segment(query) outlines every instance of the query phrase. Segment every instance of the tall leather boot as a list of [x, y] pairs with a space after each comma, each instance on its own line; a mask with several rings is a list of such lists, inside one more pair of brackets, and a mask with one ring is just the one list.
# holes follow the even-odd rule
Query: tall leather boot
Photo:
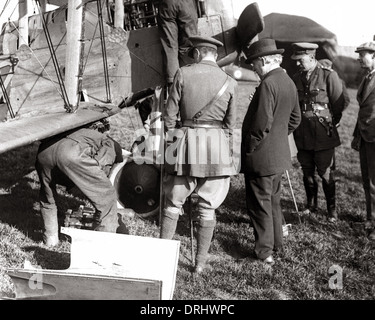
[[43, 241], [44, 244], [51, 247], [56, 246], [59, 242], [59, 230], [57, 214], [52, 214], [48, 213], [41, 211], [43, 212], [41, 212], [44, 224]]
[[208, 251], [210, 247], [213, 235], [214, 230], [216, 225], [216, 220], [200, 220], [199, 225], [197, 231], [197, 252], [195, 266], [195, 273], [202, 273], [204, 269], [208, 256]]
[[165, 239], [169, 239], [170, 241], [173, 237], [175, 233], [177, 227], [177, 223], [179, 218], [179, 213], [174, 213], [168, 210], [169, 209], [164, 209], [163, 212], [161, 222], [160, 238]]
[[330, 177], [329, 181], [322, 179], [323, 190], [326, 198], [327, 206], [328, 218], [333, 221], [333, 220], [338, 218], [336, 210], [335, 187], [335, 181]]
[[304, 174], [303, 179], [303, 181], [306, 193], [307, 199], [307, 204], [306, 209], [307, 209], [312, 212], [316, 211], [318, 206], [318, 184], [314, 177], [310, 176], [305, 176]]

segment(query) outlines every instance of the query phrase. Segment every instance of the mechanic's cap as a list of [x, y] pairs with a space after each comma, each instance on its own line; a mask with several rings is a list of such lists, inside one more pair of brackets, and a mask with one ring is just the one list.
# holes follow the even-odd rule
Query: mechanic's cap
[[318, 44], [305, 42], [302, 42], [298, 43], [293, 43], [292, 46], [293, 50], [293, 54], [291, 57], [291, 59], [295, 60], [299, 60], [300, 59], [305, 55], [311, 54], [316, 52], [316, 49], [320, 46], [316, 45]]
[[358, 47], [356, 48], [355, 52], [358, 53], [362, 51], [364, 51], [375, 52], [375, 42], [371, 41], [369, 42], [367, 42], [362, 44]]

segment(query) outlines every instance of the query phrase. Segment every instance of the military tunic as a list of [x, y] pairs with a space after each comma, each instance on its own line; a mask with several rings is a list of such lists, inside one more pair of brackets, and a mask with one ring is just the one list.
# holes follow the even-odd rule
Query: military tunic
[[[165, 162], [167, 172], [171, 174], [184, 175], [198, 177], [208, 177], [229, 176], [238, 173], [238, 169], [232, 157], [234, 151], [232, 138], [232, 134], [236, 124], [236, 99], [237, 82], [220, 69], [215, 62], [203, 60], [199, 63], [180, 68], [176, 74], [173, 86], [168, 99], [164, 116], [165, 126], [171, 135], [176, 135], [177, 141], [167, 149]], [[199, 116], [199, 121], [217, 121], [222, 122], [222, 128], [195, 128], [185, 127], [175, 130], [180, 115], [182, 123], [186, 120], [191, 120], [220, 90], [228, 78], [229, 83], [227, 88], [218, 100]]]
[[308, 79], [305, 72], [297, 73], [293, 78], [297, 87], [302, 115], [301, 125], [294, 132], [294, 138], [298, 150], [297, 157], [301, 165], [303, 172], [303, 180], [307, 198], [307, 209], [314, 211], [318, 206], [318, 183], [315, 177], [315, 169], [322, 179], [322, 183], [327, 205], [328, 216], [333, 219], [337, 219], [335, 190], [336, 190], [334, 175], [335, 164], [334, 149], [341, 144], [336, 125], [340, 120], [346, 104], [342, 81], [334, 70], [323, 66], [318, 61], [309, 78]]
[[[294, 138], [298, 150], [311, 150], [316, 151], [334, 148], [340, 145], [340, 141], [336, 126], [341, 118], [345, 103], [342, 82], [334, 70], [324, 67], [318, 62], [309, 79], [306, 79], [305, 74], [299, 72], [292, 77], [297, 87], [302, 115], [302, 120], [301, 124], [294, 132]], [[314, 113], [314, 107], [318, 109], [317, 113], [319, 117]]]

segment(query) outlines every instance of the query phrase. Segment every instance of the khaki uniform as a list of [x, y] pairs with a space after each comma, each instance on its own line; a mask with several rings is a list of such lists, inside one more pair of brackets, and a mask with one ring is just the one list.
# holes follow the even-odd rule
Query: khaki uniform
[[336, 126], [340, 120], [345, 106], [346, 105], [342, 82], [335, 71], [329, 68], [322, 66], [318, 61], [316, 66], [307, 80], [306, 73], [300, 72], [294, 75], [293, 79], [298, 90], [299, 100], [302, 116], [302, 120], [300, 125], [294, 132], [294, 137], [298, 152], [297, 157], [301, 165], [304, 176], [303, 178], [307, 196], [307, 207], [312, 209], [317, 207], [318, 182], [315, 179], [315, 170], [317, 169], [318, 174], [322, 179], [323, 188], [327, 202], [327, 209], [330, 216], [336, 217], [335, 188], [335, 183], [333, 173], [335, 164], [334, 159], [334, 148], [340, 145], [340, 140]]
[[295, 142], [298, 149], [319, 151], [334, 148], [340, 145], [340, 141], [336, 126], [336, 124], [340, 121], [345, 104], [345, 98], [343, 92], [342, 83], [336, 72], [329, 68], [323, 67], [319, 62], [308, 80], [303, 73], [298, 73], [294, 75], [293, 79], [297, 87], [302, 115], [302, 121], [300, 126], [295, 130], [294, 135]]
[[[171, 174], [184, 175], [199, 177], [206, 177], [229, 176], [238, 173], [238, 169], [232, 158], [233, 150], [232, 134], [236, 123], [236, 98], [237, 82], [228, 76], [213, 62], [206, 61], [184, 67], [177, 72], [173, 86], [169, 96], [164, 115], [165, 126], [169, 131], [169, 136], [174, 136], [178, 139], [166, 152], [166, 171]], [[202, 127], [193, 128], [184, 125], [180, 128], [175, 129], [180, 117], [182, 123], [193, 118], [219, 91], [228, 78], [228, 88], [217, 101], [199, 117], [199, 121], [212, 122], [217, 121], [222, 123], [221, 127], [206, 129]]]
[[[229, 189], [230, 177], [239, 171], [233, 160], [232, 133], [236, 123], [236, 100], [237, 82], [221, 70], [214, 61], [203, 60], [199, 63], [183, 67], [177, 71], [168, 99], [164, 114], [165, 126], [170, 143], [166, 150], [165, 159], [165, 166], [168, 176], [165, 187], [166, 195], [166, 205], [163, 212], [160, 238], [171, 239], [175, 232], [178, 218], [183, 205], [188, 197], [195, 191], [198, 196], [197, 205], [197, 218], [198, 222], [197, 239], [196, 272], [200, 271], [205, 263], [216, 223], [215, 211], [225, 199]], [[213, 99], [224, 88], [219, 98]]]

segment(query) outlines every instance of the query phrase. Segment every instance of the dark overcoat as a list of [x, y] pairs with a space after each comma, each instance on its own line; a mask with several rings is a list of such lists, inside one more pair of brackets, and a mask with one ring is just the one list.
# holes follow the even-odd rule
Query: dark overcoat
[[288, 135], [296, 129], [300, 123], [301, 117], [296, 87], [291, 79], [282, 68], [277, 68], [268, 73], [257, 88], [244, 119], [242, 129], [241, 158], [241, 172], [249, 174], [257, 177], [266, 176], [282, 173], [291, 166], [291, 154], [288, 139]]
[[[359, 110], [357, 123], [356, 130], [359, 130], [362, 137], [365, 141], [370, 142], [375, 142], [375, 76], [373, 75], [369, 81], [365, 77], [361, 83], [358, 89], [357, 96], [357, 100], [359, 104]], [[365, 87], [365, 81], [368, 81], [368, 83]]]

